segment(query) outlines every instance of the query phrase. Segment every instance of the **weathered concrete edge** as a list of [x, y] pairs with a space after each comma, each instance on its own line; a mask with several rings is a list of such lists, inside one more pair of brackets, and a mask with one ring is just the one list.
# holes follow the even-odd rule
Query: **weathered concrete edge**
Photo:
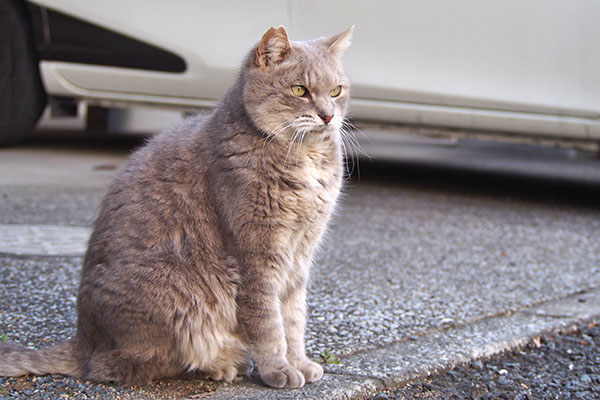
[[326, 367], [327, 372], [323, 380], [314, 384], [310, 384], [299, 390], [276, 390], [267, 388], [255, 382], [247, 380], [240, 384], [220, 387], [210, 398], [215, 400], [236, 399], [314, 399], [338, 400], [361, 399], [374, 394], [383, 388], [396, 386], [408, 381], [426, 376], [478, 358], [485, 358], [524, 345], [533, 337], [545, 332], [564, 330], [579, 322], [600, 319], [600, 287], [587, 291], [520, 310], [512, 315], [494, 316], [468, 325], [430, 334], [414, 340], [395, 343], [375, 350], [362, 352], [343, 358], [340, 365]]
[[581, 321], [600, 318], [600, 288], [591, 290], [523, 309], [509, 316], [505, 315], [487, 318], [469, 325], [430, 334], [414, 341], [401, 342], [372, 351], [356, 354], [345, 359], [337, 372], [343, 372], [348, 375], [360, 376], [379, 379], [386, 386], [392, 386], [479, 358], [485, 358], [524, 345], [533, 337], [545, 332], [563, 330]]
[[372, 379], [361, 376], [341, 375], [329, 373], [324, 375], [323, 379], [315, 383], [309, 384], [300, 389], [289, 390], [268, 388], [263, 385], [254, 378], [246, 379], [243, 382], [220, 387], [208, 397], [212, 400], [230, 400], [234, 399], [255, 400], [289, 400], [302, 399], [335, 400], [340, 399], [347, 400], [367, 397], [376, 392], [384, 387], [383, 382], [377, 379]]

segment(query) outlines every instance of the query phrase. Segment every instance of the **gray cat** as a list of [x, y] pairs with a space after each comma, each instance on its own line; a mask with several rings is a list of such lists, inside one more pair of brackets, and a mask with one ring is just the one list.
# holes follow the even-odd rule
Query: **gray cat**
[[179, 127], [153, 137], [144, 147], [134, 153], [104, 199], [84, 261], [78, 301], [77, 335], [71, 340], [36, 351], [0, 341], [0, 376], [59, 373], [94, 380], [138, 384], [197, 370], [216, 380], [231, 381], [248, 371], [253, 359], [264, 382], [271, 387], [297, 388], [322, 378], [323, 368], [306, 357], [304, 343], [307, 283], [312, 256], [322, 237], [339, 194], [343, 176], [342, 134], [350, 87], [342, 68], [341, 53], [349, 46], [352, 28], [333, 37], [304, 42], [290, 42], [283, 27], [269, 29], [245, 60], [237, 82], [210, 116], [188, 118]]

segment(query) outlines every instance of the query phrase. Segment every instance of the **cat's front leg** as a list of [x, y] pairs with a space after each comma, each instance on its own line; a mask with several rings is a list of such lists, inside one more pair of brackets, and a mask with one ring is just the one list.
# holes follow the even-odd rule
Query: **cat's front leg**
[[301, 371], [307, 383], [315, 382], [323, 377], [323, 368], [318, 364], [308, 359], [306, 355], [304, 341], [304, 336], [306, 320], [306, 283], [300, 283], [295, 287], [291, 288], [283, 299], [282, 315], [283, 315], [286, 339], [287, 343], [287, 360], [294, 366]]
[[244, 276], [242, 285], [240, 285], [238, 299], [238, 311], [239, 321], [243, 326], [246, 340], [261, 377], [265, 384], [278, 388], [300, 388], [306, 383], [303, 373], [289, 363], [286, 357], [287, 351], [287, 346], [284, 327], [279, 298], [278, 281], [276, 274], [269, 270], [255, 271]]

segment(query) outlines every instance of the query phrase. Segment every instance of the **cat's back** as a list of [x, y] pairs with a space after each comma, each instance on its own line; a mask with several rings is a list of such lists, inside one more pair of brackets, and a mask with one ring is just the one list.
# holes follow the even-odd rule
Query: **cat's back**
[[[112, 184], [108, 193], [105, 198], [105, 202], [110, 202], [114, 197], [120, 198], [119, 193], [134, 197], [119, 199], [124, 203], [129, 203], [133, 206], [138, 203], [142, 204], [148, 201], [164, 199], [176, 193], [183, 194], [177, 190], [198, 181], [199, 175], [205, 170], [207, 158], [211, 156], [209, 140], [205, 128], [207, 116], [199, 115], [186, 118], [177, 125], [150, 138], [146, 144], [132, 153], [125, 168]], [[151, 210], [146, 208], [146, 212]]]
[[156, 249], [160, 247], [166, 236], [171, 235], [181, 227], [192, 223], [192, 218], [201, 218], [198, 214], [198, 203], [205, 201], [203, 197], [206, 192], [206, 171], [212, 157], [211, 141], [205, 128], [207, 116], [198, 115], [186, 118], [179, 124], [168, 130], [155, 135], [144, 145], [132, 153], [124, 169], [113, 182], [103, 200], [98, 218], [95, 222], [89, 245], [87, 258], [97, 258], [96, 262], [110, 253], [115, 255], [126, 253], [132, 249]]
[[114, 183], [118, 185], [121, 181], [129, 179], [149, 179], [155, 176], [164, 176], [174, 171], [168, 166], [178, 166], [183, 163], [187, 164], [197, 158], [203, 156], [207, 141], [205, 128], [209, 115], [197, 114], [183, 119], [172, 127], [149, 138], [147, 142], [131, 154], [125, 168]]

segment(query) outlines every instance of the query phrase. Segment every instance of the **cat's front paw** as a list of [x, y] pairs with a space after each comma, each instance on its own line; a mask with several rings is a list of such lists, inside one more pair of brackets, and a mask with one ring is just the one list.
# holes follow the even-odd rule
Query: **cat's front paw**
[[210, 379], [216, 381], [233, 382], [238, 375], [238, 371], [236, 367], [232, 365], [228, 365], [224, 367], [214, 371], [209, 374]]
[[306, 383], [311, 383], [317, 381], [321, 379], [323, 375], [323, 368], [317, 363], [307, 359], [302, 362], [297, 366], [303, 375], [305, 379]]
[[268, 370], [260, 370], [260, 374], [263, 382], [269, 386], [277, 388], [299, 388], [305, 385], [305, 379], [303, 373], [291, 365], [287, 364], [282, 367]]

